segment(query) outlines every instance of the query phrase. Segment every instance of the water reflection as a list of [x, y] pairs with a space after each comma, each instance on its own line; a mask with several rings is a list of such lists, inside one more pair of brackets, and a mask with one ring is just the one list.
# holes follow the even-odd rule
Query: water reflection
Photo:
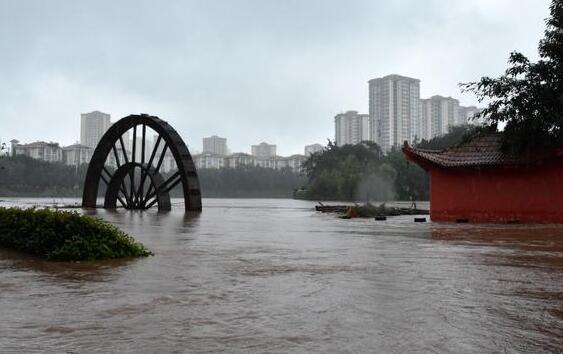
[[541, 224], [529, 225], [484, 224], [432, 224], [431, 230], [432, 238], [436, 240], [446, 240], [464, 243], [486, 246], [485, 245], [516, 248], [523, 251], [532, 251], [563, 252], [563, 225], [545, 225]]
[[125, 259], [90, 262], [55, 262], [49, 261], [36, 257], [9, 250], [0, 250], [0, 268], [7, 271], [19, 271], [41, 273], [47, 279], [60, 278], [66, 281], [107, 281], [116, 269], [127, 265], [136, 260], [130, 259]]

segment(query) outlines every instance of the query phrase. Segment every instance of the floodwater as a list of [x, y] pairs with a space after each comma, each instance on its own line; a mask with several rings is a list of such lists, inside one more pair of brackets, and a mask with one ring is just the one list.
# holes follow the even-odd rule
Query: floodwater
[[[316, 213], [311, 202], [290, 200], [204, 199], [204, 211], [199, 215], [184, 215], [181, 203], [170, 213], [97, 210], [98, 215], [110, 221], [142, 242], [156, 254], [152, 257], [132, 260], [89, 263], [52, 263], [6, 251], [0, 252], [0, 352], [81, 352], [298, 353], [394, 353], [417, 352], [449, 353], [522, 352], [563, 352], [563, 225], [487, 225], [414, 223], [412, 216], [389, 218], [386, 222], [367, 219], [342, 220], [330, 215]], [[2, 204], [30, 205], [39, 201], [9, 200]]]

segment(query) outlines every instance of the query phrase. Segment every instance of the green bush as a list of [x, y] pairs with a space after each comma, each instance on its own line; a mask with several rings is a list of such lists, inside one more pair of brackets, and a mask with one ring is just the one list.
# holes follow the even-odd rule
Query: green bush
[[46, 258], [50, 260], [65, 261], [96, 260], [129, 257], [137, 257], [148, 256], [153, 254], [134, 239], [111, 224], [98, 218], [78, 214], [77, 212], [61, 211], [56, 211], [45, 209], [0, 208], [0, 247], [13, 249]]

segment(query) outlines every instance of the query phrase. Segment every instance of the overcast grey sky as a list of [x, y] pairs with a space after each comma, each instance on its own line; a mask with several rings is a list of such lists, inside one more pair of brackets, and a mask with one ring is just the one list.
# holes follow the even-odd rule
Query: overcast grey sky
[[537, 55], [537, 44], [543, 33], [550, 0], [341, 0], [288, 0], [114, 1], [0, 0], [0, 140], [16, 138], [24, 142], [39, 140], [56, 141], [66, 145], [79, 140], [79, 114], [95, 110], [111, 113], [113, 121], [132, 113], [151, 113], [169, 121], [180, 133], [192, 149], [201, 150], [201, 137], [215, 134], [226, 137], [232, 151], [250, 151], [250, 145], [263, 141], [277, 144], [280, 155], [302, 153], [304, 144], [323, 143], [334, 136], [333, 116], [344, 110], [368, 111], [367, 80], [394, 72], [421, 79], [421, 97], [437, 94], [455, 96], [465, 105], [477, 103], [471, 95], [461, 95], [457, 84], [487, 75], [496, 75], [504, 70], [509, 52], [516, 49], [535, 59]]

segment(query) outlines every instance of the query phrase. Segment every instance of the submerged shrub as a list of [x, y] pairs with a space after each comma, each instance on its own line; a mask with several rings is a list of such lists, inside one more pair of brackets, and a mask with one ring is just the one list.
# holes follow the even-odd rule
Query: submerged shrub
[[0, 247], [13, 249], [53, 260], [63, 261], [96, 260], [129, 257], [140, 257], [152, 254], [140, 243], [108, 222], [101, 219], [68, 211], [56, 211], [45, 209], [0, 208]]

